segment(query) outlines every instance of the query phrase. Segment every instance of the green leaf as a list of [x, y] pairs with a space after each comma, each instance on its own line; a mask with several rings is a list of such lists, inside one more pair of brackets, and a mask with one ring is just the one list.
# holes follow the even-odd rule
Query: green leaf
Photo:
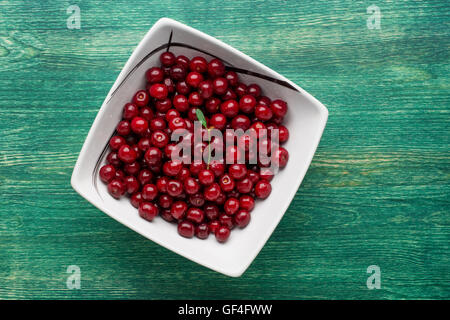
[[198, 108], [196, 110], [196, 114], [198, 119], [207, 130], [207, 125], [205, 117], [202, 111]]

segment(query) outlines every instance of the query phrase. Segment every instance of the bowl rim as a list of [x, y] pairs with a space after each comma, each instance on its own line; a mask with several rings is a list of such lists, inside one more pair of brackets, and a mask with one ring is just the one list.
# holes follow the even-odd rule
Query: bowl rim
[[[267, 242], [270, 237], [285, 214], [302, 182], [306, 173], [309, 168], [314, 155], [321, 139], [328, 117], [328, 110], [323, 104], [303, 89], [285, 77], [242, 52], [223, 42], [203, 32], [172, 19], [164, 17], [158, 20], [148, 31], [131, 54], [105, 98], [86, 137], [76, 162], [71, 178], [71, 185], [74, 190], [96, 207], [115, 220], [148, 239], [194, 262], [221, 273], [233, 277], [238, 277], [242, 275], [254, 260]], [[186, 255], [182, 250], [173, 246], [169, 243], [164, 243], [142, 232], [132, 224], [123, 219], [118, 219], [109, 209], [104, 207], [78, 184], [77, 178], [80, 173], [82, 161], [86, 156], [88, 142], [93, 138], [93, 134], [107, 109], [107, 105], [109, 100], [126, 75], [133, 63], [135, 63], [139, 49], [153, 33], [156, 30], [165, 26], [174, 26], [183, 29], [219, 46], [243, 58], [261, 69], [275, 78], [285, 82], [291, 86], [301, 94], [307, 98], [319, 113], [320, 124], [317, 141], [306, 157], [305, 168], [298, 176], [289, 191], [289, 201], [286, 201], [280, 208], [281, 214], [273, 220], [267, 232], [261, 235], [257, 245], [252, 248], [249, 252], [249, 258], [245, 262], [234, 268], [223, 268], [219, 265], [213, 265], [200, 259]]]

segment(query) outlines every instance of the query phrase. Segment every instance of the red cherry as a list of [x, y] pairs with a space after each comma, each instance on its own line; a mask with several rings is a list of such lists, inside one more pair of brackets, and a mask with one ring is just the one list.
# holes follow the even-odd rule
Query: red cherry
[[113, 136], [109, 141], [109, 145], [112, 150], [119, 150], [120, 147], [126, 144], [126, 140], [123, 137], [119, 136]]
[[134, 162], [137, 158], [137, 154], [135, 150], [131, 147], [128, 145], [123, 145], [119, 148], [118, 155], [119, 159], [122, 161], [126, 163], [130, 163]]
[[186, 83], [190, 86], [196, 89], [203, 80], [204, 79], [202, 74], [198, 72], [194, 71], [193, 71], [189, 73], [186, 78]]
[[243, 95], [239, 101], [239, 110], [245, 113], [252, 113], [254, 110], [256, 106], [256, 102], [257, 104], [255, 97], [251, 95]]
[[192, 207], [190, 208], [189, 208], [186, 215], [186, 219], [198, 224], [202, 222], [204, 219], [204, 211], [196, 207]]
[[193, 223], [189, 221], [185, 220], [184, 221], [180, 221], [178, 224], [178, 228], [177, 229], [179, 234], [184, 237], [188, 238], [192, 238], [194, 236], [195, 232], [195, 228]]
[[245, 177], [247, 173], [247, 169], [245, 165], [243, 164], [233, 164], [229, 166], [228, 171], [231, 177], [237, 180], [239, 180]]
[[138, 116], [139, 112], [139, 110], [137, 106], [135, 104], [131, 103], [126, 103], [123, 110], [123, 118], [126, 120], [130, 120], [135, 117]]
[[157, 83], [151, 86], [149, 92], [152, 97], [161, 100], [167, 98], [168, 94], [168, 89], [166, 85]]
[[215, 236], [218, 242], [224, 243], [225, 242], [228, 240], [230, 234], [230, 230], [228, 227], [224, 226], [219, 226], [215, 231]]
[[217, 183], [213, 183], [205, 188], [204, 191], [204, 197], [209, 201], [214, 201], [219, 197], [220, 193], [221, 192], [220, 187]]
[[235, 186], [235, 184], [234, 179], [228, 174], [226, 174], [221, 177], [220, 176], [219, 182], [221, 189], [225, 192], [229, 192], [233, 190]]
[[207, 186], [212, 184], [214, 182], [215, 176], [212, 170], [205, 169], [205, 170], [200, 171], [198, 175], [199, 182], [203, 185]]
[[131, 122], [131, 130], [136, 133], [139, 134], [143, 134], [148, 128], [148, 121], [141, 117], [134, 117]]
[[175, 55], [171, 52], [167, 51], [169, 52], [165, 52], [160, 55], [160, 61], [163, 66], [168, 67], [174, 65], [176, 61]]
[[274, 115], [281, 118], [284, 117], [287, 112], [287, 104], [285, 101], [278, 99], [273, 101], [272, 102], [270, 106], [270, 107]]
[[141, 202], [139, 206], [139, 215], [146, 220], [151, 221], [158, 215], [158, 209], [153, 203], [147, 202]]
[[223, 76], [225, 73], [225, 66], [222, 61], [221, 61], [218, 59], [212, 59], [208, 64], [208, 72], [210, 76], [214, 78]]
[[164, 71], [160, 68], [156, 67], [152, 67], [146, 71], [146, 78], [148, 82], [153, 84], [154, 83], [162, 82], [164, 78]]
[[204, 239], [208, 238], [209, 234], [209, 228], [207, 223], [202, 223], [197, 226], [196, 225], [195, 231], [195, 235], [200, 239]]
[[142, 196], [140, 192], [136, 192], [131, 196], [130, 201], [133, 206], [133, 207], [138, 208], [141, 202], [143, 201]]
[[245, 210], [250, 211], [254, 208], [255, 200], [251, 196], [247, 195], [242, 195], [239, 199], [239, 206], [240, 208]]
[[239, 106], [236, 100], [229, 100], [224, 102], [220, 105], [220, 110], [222, 114], [226, 116], [228, 118], [232, 118], [236, 116], [238, 114], [239, 110]]
[[234, 215], [239, 209], [239, 200], [231, 197], [227, 199], [224, 205], [224, 209], [226, 214], [230, 215]]
[[99, 173], [100, 178], [104, 183], [108, 183], [109, 182], [114, 178], [116, 174], [116, 170], [114, 166], [110, 164], [109, 164], [101, 167]]
[[143, 186], [142, 191], [142, 196], [144, 200], [150, 201], [154, 200], [157, 196], [158, 195], [158, 191], [157, 187], [153, 184], [147, 184]]
[[240, 228], [244, 228], [249, 224], [251, 217], [249, 211], [245, 210], [240, 210], [235, 214], [234, 219], [234, 223]]
[[141, 90], [137, 92], [136, 93], [133, 98], [133, 103], [137, 105], [138, 107], [142, 107], [147, 105], [149, 101], [149, 96], [146, 90]]
[[188, 208], [186, 202], [182, 201], [178, 201], [174, 203], [173, 203], [170, 210], [171, 215], [176, 219], [179, 220], [183, 218]]
[[109, 182], [107, 187], [108, 191], [114, 198], [118, 199], [125, 194], [126, 190], [125, 184], [120, 180], [118, 179], [114, 179]]

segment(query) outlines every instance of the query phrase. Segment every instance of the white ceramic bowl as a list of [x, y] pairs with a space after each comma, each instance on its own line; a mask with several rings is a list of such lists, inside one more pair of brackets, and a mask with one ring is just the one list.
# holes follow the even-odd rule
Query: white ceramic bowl
[[[319, 142], [328, 117], [328, 111], [322, 104], [302, 89], [287, 79], [241, 52], [214, 38], [171, 19], [161, 18], [149, 31], [130, 57], [111, 89], [102, 105], [85, 141], [74, 169], [71, 181], [73, 188], [82, 196], [98, 208], [116, 220], [149, 239], [193, 261], [224, 274], [236, 277], [242, 275], [260, 251], [280, 221], [296, 193], [309, 166]], [[130, 101], [135, 91], [145, 88], [145, 71], [159, 62], [159, 55], [169, 47], [176, 55], [181, 54], [191, 58], [197, 55], [210, 59], [218, 57], [237, 72], [244, 83], [258, 83], [266, 95], [273, 99], [280, 98], [288, 102], [289, 109], [285, 122], [290, 132], [290, 137], [285, 146], [291, 155], [287, 166], [276, 175], [272, 181], [272, 192], [269, 198], [264, 201], [258, 201], [252, 213], [251, 223], [244, 229], [232, 231], [231, 236], [225, 244], [219, 244], [212, 235], [206, 240], [184, 238], [178, 235], [175, 225], [158, 218], [151, 222], [142, 219], [126, 197], [118, 202], [108, 194], [106, 186], [98, 179], [98, 170], [105, 162], [108, 142], [114, 131], [117, 123], [121, 118], [123, 105]]]

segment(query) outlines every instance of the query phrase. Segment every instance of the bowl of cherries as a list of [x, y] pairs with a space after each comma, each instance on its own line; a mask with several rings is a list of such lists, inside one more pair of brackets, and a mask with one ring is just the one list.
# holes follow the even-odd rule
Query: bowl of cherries
[[86, 199], [113, 218], [137, 232], [163, 246], [202, 265], [230, 276], [240, 276], [249, 266], [275, 229], [296, 193], [309, 166], [326, 124], [328, 111], [321, 103], [289, 80], [237, 50], [208, 35], [170, 19], [162, 18], [153, 26], [132, 54], [107, 96], [89, 132], [74, 169], [71, 182], [74, 189]]

